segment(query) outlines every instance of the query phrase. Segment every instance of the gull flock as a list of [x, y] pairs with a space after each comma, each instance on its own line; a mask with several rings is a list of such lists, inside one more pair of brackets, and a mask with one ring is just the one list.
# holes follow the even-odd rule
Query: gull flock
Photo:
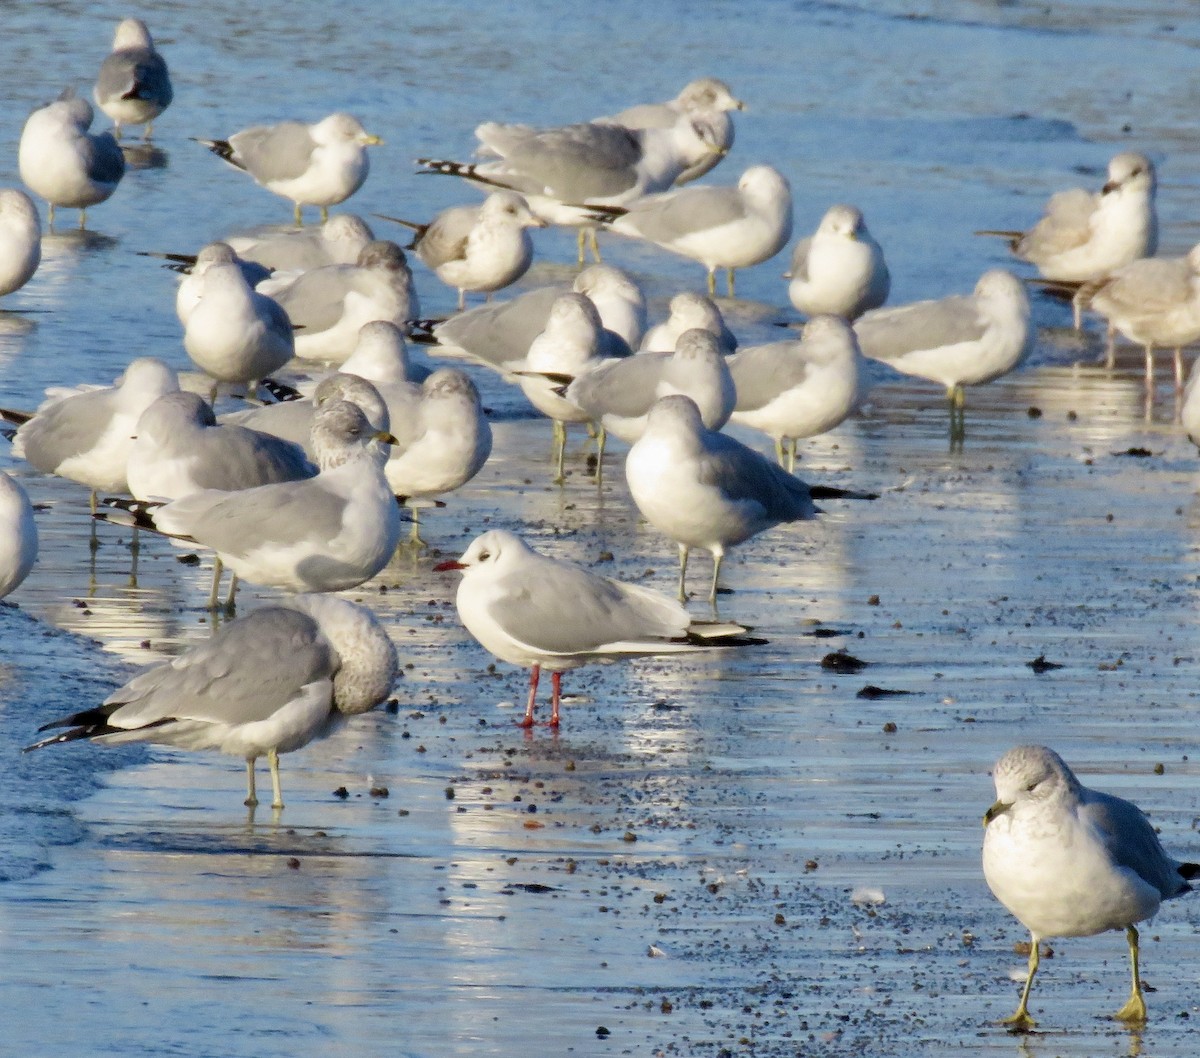
[[[401, 546], [421, 550], [417, 518], [479, 474], [494, 446], [473, 373], [499, 375], [553, 423], [552, 481], [564, 487], [567, 426], [585, 427], [596, 437], [595, 482], [602, 489], [606, 437], [622, 441], [629, 493], [643, 519], [679, 546], [678, 596], [600, 576], [535, 549], [517, 532], [492, 528], [431, 572], [461, 573], [456, 605], [463, 625], [488, 653], [532, 671], [522, 727], [535, 727], [539, 672], [552, 672], [551, 728], [561, 726], [561, 674], [586, 663], [705, 650], [752, 650], [762, 641], [716, 614], [725, 552], [772, 527], [817, 518], [820, 500], [877, 500], [876, 495], [796, 478], [796, 442], [832, 430], [858, 409], [868, 386], [865, 358], [945, 388], [952, 445], [965, 438], [965, 390], [1017, 369], [1033, 345], [1028, 284], [1070, 301], [1079, 327], [1086, 312], [1104, 318], [1111, 349], [1117, 333], [1143, 347], [1149, 387], [1156, 348], [1174, 351], [1176, 387], [1185, 384], [1181, 349], [1200, 339], [1200, 253], [1159, 259], [1153, 161], [1134, 151], [1114, 156], [1102, 187], [1058, 192], [1026, 231], [994, 231], [1038, 277], [991, 268], [970, 291], [905, 305], [888, 304], [892, 275], [860, 209], [838, 202], [792, 249], [780, 293], [804, 318], [802, 329], [763, 346], [741, 347], [715, 301], [720, 273], [732, 299], [737, 271], [770, 262], [793, 242], [792, 186], [771, 164], [747, 165], [735, 180], [705, 179], [734, 149], [734, 115], [745, 107], [722, 80], [700, 76], [671, 99], [553, 129], [486, 121], [477, 127], [477, 159], [419, 158], [419, 173], [459, 179], [485, 196], [423, 220], [381, 216], [411, 229], [410, 246], [381, 238], [357, 215], [328, 213], [363, 187], [378, 138], [350, 114], [256, 126], [196, 142], [293, 207], [294, 229], [229, 234], [223, 242], [163, 254], [183, 276], [176, 302], [182, 349], [198, 372], [183, 372], [177, 351], [134, 359], [111, 385], [56, 388], [38, 409], [1, 408], [14, 458], [90, 489], [93, 515], [211, 551], [215, 574], [207, 606], [218, 609], [221, 570], [241, 579], [278, 591], [279, 600], [224, 623], [209, 640], [135, 677], [100, 704], [48, 722], [29, 750], [71, 741], [146, 741], [231, 754], [247, 762], [247, 804], [256, 805], [255, 761], [268, 759], [275, 810], [284, 807], [278, 759], [387, 699], [399, 671], [395, 646], [370, 610], [335, 595], [375, 578]], [[1032, 933], [1028, 972], [1011, 1029], [1032, 1029], [1028, 1003], [1043, 939], [1125, 930], [1131, 959], [1131, 996], [1115, 1017], [1134, 1026], [1145, 1021], [1137, 926], [1186, 890], [1200, 868], [1167, 855], [1145, 816], [1130, 802], [1085, 788], [1052, 749], [1022, 745], [995, 765], [996, 803], [985, 813], [984, 877], [999, 900]], [[174, 99], [169, 71], [143, 21], [124, 19], [97, 74], [92, 98], [114, 128], [96, 133], [93, 103], [68, 91], [27, 118], [16, 161], [26, 189], [0, 188], [0, 297], [37, 282], [42, 232], [38, 198], [52, 228], [58, 211], [96, 209], [138, 175], [124, 160], [122, 133], [140, 125], [147, 142]], [[601, 260], [601, 238], [629, 238], [701, 265], [706, 292], [680, 291], [653, 327], [637, 281]], [[17, 592], [37, 561], [37, 517], [17, 478], [0, 471], [0, 598]], [[529, 272], [541, 227], [577, 228], [579, 273], [574, 282], [492, 300]], [[406, 249], [458, 296], [458, 314], [424, 319]], [[704, 620], [689, 612], [686, 571], [692, 548], [714, 556]], [[775, 444], [775, 461], [720, 431], [728, 421], [761, 432]], [[1200, 392], [1183, 400], [1183, 428], [1200, 436]], [[303, 227], [304, 207], [319, 209], [322, 225]]]

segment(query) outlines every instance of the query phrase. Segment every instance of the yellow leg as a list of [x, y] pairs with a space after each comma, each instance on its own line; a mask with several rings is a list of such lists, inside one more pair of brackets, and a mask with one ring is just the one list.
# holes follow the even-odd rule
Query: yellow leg
[[716, 294], [715, 270], [709, 270], [707, 277], [707, 288], [709, 296], [715, 298]]
[[320, 215], [322, 223], [328, 222], [328, 209], [325, 205], [320, 208]]
[[727, 268], [727, 293], [730, 298], [734, 297], [735, 293], [735, 270], [732, 268]]
[[1036, 1024], [1028, 1012], [1028, 1000], [1034, 978], [1040, 962], [1039, 941], [1036, 937], [1031, 937], [1031, 947], [1028, 964], [1028, 973], [1017, 1010], [1009, 1017], [1005, 1019], [1002, 1023], [1021, 1031], [1032, 1029]]
[[581, 268], [586, 264], [586, 229], [581, 227], [577, 233], [577, 264]]
[[300, 203], [296, 202], [294, 206], [294, 221], [296, 226], [299, 227], [303, 225], [302, 211]]
[[552, 483], [562, 485], [565, 481], [564, 465], [567, 434], [565, 423], [554, 419], [553, 424], [553, 433], [554, 445], [553, 460], [555, 467], [555, 475]]
[[601, 263], [602, 259], [600, 249], [598, 244], [597, 229], [593, 227], [588, 229], [588, 237], [589, 247], [596, 263]]
[[1143, 997], [1139, 969], [1139, 933], [1133, 925], [1127, 927], [1126, 933], [1129, 946], [1132, 982], [1130, 997], [1121, 1009], [1114, 1014], [1114, 1018], [1130, 1025], [1143, 1025], [1147, 1018], [1147, 1008]]
[[778, 436], [775, 440], [775, 451], [777, 463], [782, 467], [786, 465], [785, 460], [785, 455], [786, 449], [784, 439]]
[[208, 609], [214, 612], [217, 608], [221, 577], [223, 570], [223, 564], [218, 556], [214, 556], [213, 569], [213, 578], [210, 593]]
[[247, 785], [247, 796], [244, 804], [249, 807], [254, 807], [259, 803], [256, 794], [255, 765], [255, 758], [248, 758], [246, 761]]
[[679, 544], [680, 567], [678, 595], [680, 602], [686, 602], [687, 597], [685, 587], [686, 573], [689, 551], [688, 545]]
[[272, 782], [273, 795], [272, 808], [277, 810], [285, 807], [282, 798], [279, 768], [279, 757], [276, 750], [272, 749], [267, 752]]
[[720, 571], [723, 559], [723, 553], [714, 553], [714, 565], [712, 581], [709, 596], [709, 602], [715, 611], [718, 592], [718, 586]]

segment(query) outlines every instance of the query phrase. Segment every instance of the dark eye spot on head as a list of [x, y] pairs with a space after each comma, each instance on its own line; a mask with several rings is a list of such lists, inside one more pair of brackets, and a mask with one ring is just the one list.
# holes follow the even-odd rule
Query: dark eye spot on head
[[490, 554], [487, 550], [482, 550], [478, 556], [480, 561], [485, 561], [490, 558]]

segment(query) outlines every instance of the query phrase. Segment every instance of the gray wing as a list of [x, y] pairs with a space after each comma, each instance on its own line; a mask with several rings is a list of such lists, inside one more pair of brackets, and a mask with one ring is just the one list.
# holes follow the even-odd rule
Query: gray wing
[[347, 501], [324, 488], [319, 476], [312, 479], [268, 485], [238, 492], [208, 490], [189, 494], [160, 508], [154, 513], [155, 523], [169, 533], [183, 534], [223, 554], [242, 556], [264, 544], [286, 544], [331, 540], [342, 531]]
[[109, 133], [102, 133], [94, 136], [88, 135], [83, 138], [81, 148], [87, 174], [90, 179], [103, 183], [115, 183], [121, 179], [125, 170], [124, 156], [116, 139]]
[[806, 484], [802, 481], [733, 438], [710, 431], [705, 437], [705, 448], [699, 458], [698, 481], [716, 487], [732, 502], [753, 504], [759, 508], [764, 516], [774, 521], [791, 521], [815, 517], [817, 511]]
[[544, 329], [553, 300], [567, 288], [548, 287], [526, 293], [510, 301], [481, 307], [456, 315], [435, 328], [434, 333], [440, 344], [460, 349], [466, 354], [495, 367], [524, 359], [533, 341]]
[[1148, 316], [1178, 308], [1192, 300], [1191, 281], [1194, 274], [1184, 258], [1147, 258], [1136, 261], [1096, 284], [1098, 288], [1091, 299], [1098, 309], [1109, 315], [1123, 315], [1129, 313]]
[[737, 397], [736, 411], [751, 411], [764, 407], [785, 391], [805, 383], [810, 373], [810, 364], [795, 353], [797, 342], [782, 342], [744, 349], [726, 360], [735, 384]]
[[[617, 125], [588, 123], [523, 135], [495, 148], [503, 157], [504, 165], [540, 185], [541, 191], [565, 202], [576, 203], [618, 195], [635, 186], [638, 178], [637, 168], [643, 157], [639, 134]], [[491, 147], [500, 140], [494, 135], [485, 141]]]
[[1117, 864], [1133, 871], [1146, 882], [1156, 888], [1165, 899], [1186, 891], [1187, 887], [1178, 871], [1176, 862], [1165, 853], [1149, 819], [1134, 805], [1124, 799], [1084, 788], [1078, 814], [1104, 837], [1109, 853]]
[[642, 353], [607, 364], [603, 364], [579, 377], [570, 387], [569, 398], [587, 413], [597, 418], [609, 414], [624, 418], [645, 414], [656, 398], [656, 388], [672, 354]]
[[107, 388], [77, 395], [49, 404], [17, 432], [17, 453], [42, 473], [55, 473], [65, 460], [91, 450], [109, 425], [115, 412], [114, 389]]
[[669, 244], [686, 235], [715, 228], [744, 219], [747, 215], [744, 200], [736, 187], [695, 187], [639, 199], [621, 220], [623, 227], [632, 226], [642, 237], [660, 244]]
[[459, 260], [465, 257], [468, 238], [479, 218], [480, 208], [476, 206], [459, 206], [441, 212], [414, 243], [413, 247], [422, 261], [432, 269], [454, 260]]
[[354, 265], [328, 265], [301, 275], [291, 284], [273, 296], [292, 324], [302, 328], [301, 334], [320, 333], [334, 326], [344, 314], [344, 301], [348, 292], [359, 289], [361, 285], [360, 269]]
[[310, 400], [297, 400], [227, 413], [220, 417], [219, 422], [233, 424], [294, 443], [304, 449], [308, 444], [314, 408]]
[[194, 476], [202, 489], [241, 490], [266, 484], [300, 480], [314, 477], [318, 470], [309, 460], [302, 446], [266, 433], [234, 424], [203, 430], [203, 449], [196, 453], [198, 464]]
[[102, 63], [95, 86], [96, 95], [102, 101], [117, 99], [138, 99], [155, 103], [165, 109], [172, 101], [173, 93], [165, 62], [158, 53], [142, 48], [130, 48], [111, 53]]
[[883, 309], [867, 313], [854, 323], [854, 329], [864, 356], [887, 361], [916, 351], [937, 348], [965, 342], [978, 341], [985, 332], [986, 324], [980, 317], [973, 296], [961, 295], [934, 301], [926, 301], [891, 309]]
[[129, 730], [171, 720], [196, 720], [205, 722], [238, 724], [267, 719], [296, 696], [305, 685], [334, 676], [339, 660], [321, 634], [317, 623], [308, 615], [284, 607], [266, 607], [222, 627], [213, 637], [172, 661], [156, 667], [134, 678], [106, 700], [103, 708], [111, 713], [109, 723]]
[[1033, 228], [1017, 241], [1014, 250], [1016, 256], [1033, 262], [1080, 246], [1091, 237], [1090, 219], [1097, 206], [1096, 197], [1084, 189], [1073, 189], [1055, 194], [1049, 201], [1044, 215]]
[[288, 121], [274, 126], [256, 126], [234, 134], [228, 141], [234, 151], [233, 159], [261, 183], [294, 179], [304, 174], [310, 165], [312, 152], [317, 148], [306, 125], [298, 122]]
[[633, 106], [614, 115], [598, 120], [608, 123], [620, 125], [630, 129], [667, 128], [673, 127], [679, 119], [679, 111], [664, 103], [650, 103]]
[[811, 236], [799, 241], [793, 250], [789, 272], [789, 277], [805, 281], [809, 280], [808, 265], [808, 260], [813, 241]]
[[539, 562], [535, 575], [510, 578], [505, 582], [506, 592], [491, 599], [487, 609], [493, 620], [517, 640], [541, 651], [569, 655], [580, 654], [611, 644], [683, 635], [686, 629], [671, 601], [647, 591], [633, 590], [574, 566], [546, 560]]

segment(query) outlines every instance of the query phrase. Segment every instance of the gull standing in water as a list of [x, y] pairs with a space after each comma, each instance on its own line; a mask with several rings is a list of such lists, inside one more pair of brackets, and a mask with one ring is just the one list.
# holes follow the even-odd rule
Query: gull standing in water
[[788, 295], [793, 306], [808, 317], [820, 314], [832, 314], [852, 321], [865, 312], [884, 305], [890, 290], [890, 277], [881, 248], [867, 229], [861, 211], [852, 205], [838, 204], [828, 209], [814, 234], [798, 242], [793, 251], [790, 271], [784, 275], [789, 279]]
[[1147, 257], [1132, 262], [1099, 279], [1083, 284], [1074, 298], [1077, 307], [1094, 310], [1108, 321], [1108, 361], [1110, 368], [1115, 360], [1114, 330], [1144, 347], [1146, 388], [1153, 391], [1154, 351], [1156, 347], [1173, 348], [1176, 391], [1182, 391], [1184, 382], [1183, 347], [1200, 339], [1200, 243], [1184, 257]]
[[853, 326], [863, 354], [906, 374], [924, 378], [944, 385], [950, 407], [950, 433], [952, 441], [961, 441], [965, 433], [964, 386], [987, 383], [1012, 371], [1028, 353], [1032, 340], [1029, 299], [1021, 282], [1008, 271], [997, 269], [982, 274], [971, 295], [958, 295], [875, 310], [860, 317]]
[[26, 122], [21, 135], [18, 152], [18, 165], [21, 178], [29, 188], [48, 202], [48, 223], [53, 226], [55, 207], [78, 209], [80, 229], [86, 226], [86, 208], [105, 201], [114, 193], [125, 172], [124, 156], [116, 139], [110, 132], [88, 133], [94, 117], [92, 105], [69, 90], [56, 101], [34, 111]]
[[140, 673], [98, 706], [43, 725], [39, 730], [68, 728], [25, 748], [31, 750], [81, 739], [107, 745], [145, 741], [191, 750], [213, 750], [246, 759], [247, 806], [257, 806], [255, 763], [261, 755], [268, 758], [273, 790], [272, 809], [283, 809], [278, 758], [336, 730], [349, 717], [370, 711], [389, 695], [399, 670], [395, 647], [371, 611], [344, 599], [319, 595], [300, 595], [257, 610], [220, 628], [213, 636], [177, 657]]
[[143, 140], [150, 140], [154, 121], [172, 102], [173, 92], [166, 63], [156, 50], [146, 24], [138, 18], [126, 18], [118, 24], [109, 56], [102, 63], [93, 91], [95, 102], [114, 123], [116, 139], [120, 138], [123, 125], [145, 125]]
[[[355, 587], [377, 575], [395, 551], [400, 535], [400, 512], [383, 472], [384, 456], [375, 441], [391, 442], [391, 436], [373, 429], [358, 406], [336, 398], [318, 408], [313, 421], [313, 442], [320, 471], [314, 478], [235, 491], [200, 490], [166, 504], [118, 501], [108, 505], [123, 508], [125, 513], [101, 516], [107, 520], [134, 525], [209, 547], [239, 579], [292, 592], [330, 592]], [[219, 567], [210, 596], [210, 607], [215, 609]]]
[[1146, 1011], [1139, 969], [1139, 923], [1156, 915], [1162, 902], [1190, 891], [1187, 881], [1200, 875], [1200, 864], [1178, 862], [1163, 850], [1152, 823], [1129, 801], [1083, 786], [1058, 754], [1043, 746], [1018, 746], [1002, 756], [993, 771], [997, 800], [984, 815], [983, 868], [987, 884], [999, 901], [1031, 932], [1028, 972], [1016, 1012], [1004, 1021], [1018, 1030], [1029, 1030], [1036, 1024], [1028, 1009], [1029, 994], [1039, 965], [1040, 942], [1045, 938], [1091, 936], [1110, 930], [1125, 930], [1129, 948], [1132, 982], [1130, 997], [1114, 1017], [1134, 1027], [1145, 1023]]
[[467, 292], [491, 294], [517, 281], [528, 269], [533, 259], [533, 245], [527, 229], [545, 227], [546, 223], [531, 212], [524, 198], [514, 192], [496, 191], [487, 196], [482, 204], [453, 207], [442, 212], [426, 225], [391, 217], [384, 218], [414, 229], [417, 234], [408, 248], [447, 285], [458, 289], [458, 310], [465, 308], [465, 296]]
[[302, 205], [320, 206], [322, 222], [328, 219], [328, 207], [346, 200], [362, 186], [370, 170], [366, 147], [382, 143], [378, 136], [367, 133], [357, 118], [344, 113], [335, 113], [311, 125], [291, 121], [269, 126], [255, 126], [236, 133], [224, 140], [196, 140], [230, 165], [246, 172], [262, 187], [294, 202], [295, 223], [302, 224]]
[[860, 398], [860, 369], [862, 358], [853, 330], [845, 320], [835, 315], [815, 315], [805, 324], [800, 339], [747, 348], [728, 358], [728, 366], [736, 388], [737, 402], [730, 421], [762, 431], [774, 439], [777, 461], [794, 473], [797, 439], [819, 435], [835, 428], [857, 408]]
[[631, 448], [626, 459], [626, 477], [634, 503], [651, 525], [677, 542], [680, 556], [679, 599], [686, 600], [685, 578], [689, 552], [694, 546], [710, 551], [715, 558], [709, 600], [715, 611], [721, 565], [727, 549], [781, 523], [812, 519], [819, 513], [813, 497], [874, 499], [874, 495], [811, 487], [737, 440], [705, 427], [695, 402], [685, 395], [661, 397], [651, 408], [643, 435]]
[[576, 565], [541, 554], [512, 532], [494, 529], [476, 538], [459, 560], [441, 562], [434, 571], [461, 570], [463, 574], [455, 601], [464, 628], [489, 652], [510, 663], [531, 668], [530, 688], [526, 711], [518, 726], [533, 727], [538, 682], [543, 667], [552, 673], [552, 710], [549, 726], [560, 726], [561, 673], [589, 663], [614, 661], [624, 657], [686, 652], [736, 644], [746, 629], [737, 625], [707, 625], [694, 621], [681, 604], [651, 589], [598, 576]]
[[754, 266], [774, 256], [786, 245], [792, 234], [792, 197], [787, 179], [772, 166], [760, 165], [746, 169], [736, 186], [692, 186], [645, 196], [625, 206], [615, 206], [595, 210], [596, 215], [613, 231], [636, 237], [701, 263], [706, 268], [708, 294], [715, 297], [715, 273], [720, 267], [727, 271], [727, 293], [734, 296], [734, 270]]
[[76, 481], [92, 490], [92, 508], [94, 512], [96, 491], [128, 493], [127, 467], [140, 415], [160, 397], [179, 389], [176, 372], [160, 359], [147, 357], [135, 359], [111, 386], [51, 394], [35, 413], [0, 409], [0, 417], [19, 425], [13, 437], [13, 455], [26, 460], [37, 470]]

